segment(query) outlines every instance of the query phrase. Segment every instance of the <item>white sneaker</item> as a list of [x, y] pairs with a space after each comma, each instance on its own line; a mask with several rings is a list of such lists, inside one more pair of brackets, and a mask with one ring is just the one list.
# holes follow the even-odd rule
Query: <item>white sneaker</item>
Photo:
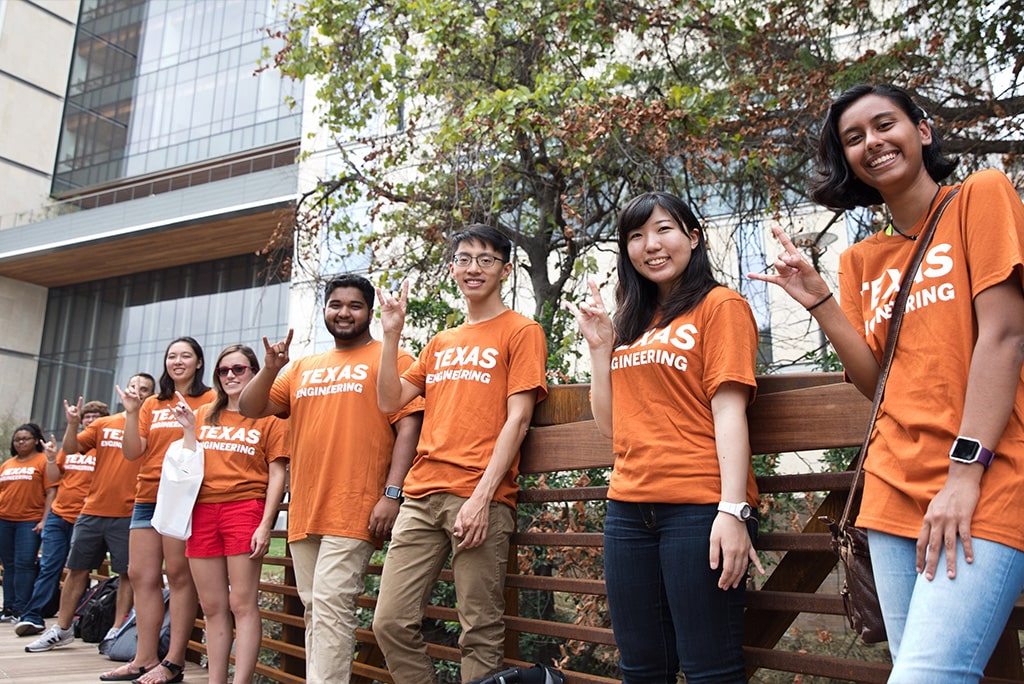
[[19, 622], [19, 618], [12, 614], [4, 614], [0, 616], [0, 623], [12, 624], [16, 624]]
[[43, 652], [71, 644], [74, 640], [73, 629], [63, 630], [55, 624], [45, 632], [35, 641], [25, 647], [25, 652]]
[[118, 632], [120, 631], [120, 627], [111, 627], [101, 641], [106, 641], [112, 639], [117, 636]]

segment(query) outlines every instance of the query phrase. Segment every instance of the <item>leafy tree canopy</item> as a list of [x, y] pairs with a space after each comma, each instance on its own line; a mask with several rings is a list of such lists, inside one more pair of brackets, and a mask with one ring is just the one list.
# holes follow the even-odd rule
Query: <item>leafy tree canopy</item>
[[[335, 230], [363, 236], [381, 269], [396, 268], [420, 279], [417, 292], [433, 292], [443, 270], [445, 235], [470, 222], [496, 224], [512, 238], [535, 300], [535, 314], [558, 345], [563, 338], [558, 305], [568, 285], [594, 266], [589, 256], [613, 235], [616, 212], [630, 195], [659, 188], [687, 198], [703, 215], [779, 216], [806, 199], [806, 183], [825, 106], [836, 92], [861, 81], [887, 81], [909, 88], [946, 134], [946, 150], [963, 156], [962, 172], [997, 162], [1013, 174], [1023, 149], [1021, 83], [1024, 0], [933, 0], [907, 3], [732, 0], [504, 0], [482, 3], [472, 0], [308, 0], [286, 6], [285, 48], [267, 59], [287, 77], [317, 79], [321, 123], [334, 135], [344, 170], [304, 197], [298, 212], [300, 230], [316, 228], [328, 215]], [[369, 200], [377, 229], [370, 237], [338, 209]]]

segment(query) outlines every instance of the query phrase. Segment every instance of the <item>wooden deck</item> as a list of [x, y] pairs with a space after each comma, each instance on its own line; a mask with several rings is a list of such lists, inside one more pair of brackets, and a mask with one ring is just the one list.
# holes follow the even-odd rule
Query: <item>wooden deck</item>
[[[26, 653], [23, 647], [37, 637], [18, 637], [14, 632], [14, 625], [0, 623], [0, 684], [12, 683], [21, 684], [51, 684], [56, 681], [65, 684], [98, 684], [99, 675], [114, 668], [119, 664], [98, 653], [96, 644], [83, 642], [79, 640], [68, 646], [42, 653]], [[194, 663], [187, 663], [184, 681], [189, 684], [208, 684], [207, 672]], [[53, 620], [48, 620], [48, 627]]]

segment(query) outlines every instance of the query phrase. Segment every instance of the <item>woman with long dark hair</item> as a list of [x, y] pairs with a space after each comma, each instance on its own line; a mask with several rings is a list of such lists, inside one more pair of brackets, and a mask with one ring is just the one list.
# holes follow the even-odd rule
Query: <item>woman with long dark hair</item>
[[[141, 402], [133, 392], [117, 389], [125, 409], [126, 420], [122, 448], [126, 459], [144, 459], [140, 468], [129, 541], [129, 577], [134, 591], [138, 637], [137, 651], [133, 660], [100, 676], [102, 681], [134, 681], [143, 684], [160, 684], [182, 681], [187, 644], [194, 624], [197, 607], [197, 594], [185, 555], [185, 541], [160, 534], [151, 526], [164, 457], [169, 445], [183, 437], [183, 429], [172, 412], [179, 401], [178, 393], [193, 410], [215, 399], [215, 393], [203, 383], [204, 357], [202, 348], [196, 340], [188, 336], [171, 341], [165, 352], [165, 368], [159, 379], [159, 393]], [[170, 593], [171, 630], [169, 650], [162, 662], [158, 654], [159, 641], [164, 612], [163, 576], [166, 575]]]
[[755, 392], [756, 325], [749, 304], [738, 294], [718, 284], [713, 277], [704, 232], [687, 204], [669, 193], [653, 192], [634, 197], [618, 218], [618, 282], [614, 320], [608, 316], [596, 283], [590, 282], [591, 298], [573, 311], [589, 347], [592, 365], [591, 402], [598, 429], [613, 440], [615, 456], [605, 527], [605, 574], [612, 625], [619, 648], [623, 683], [674, 682], [681, 671], [689, 684], [746, 682], [742, 645], [745, 582], [750, 561], [761, 567], [752, 544], [756, 536], [758, 495], [753, 474], [745, 411]]

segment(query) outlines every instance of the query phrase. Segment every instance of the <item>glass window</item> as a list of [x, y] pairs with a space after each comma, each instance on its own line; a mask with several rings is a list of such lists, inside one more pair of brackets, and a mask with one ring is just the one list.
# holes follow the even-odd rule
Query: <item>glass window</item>
[[[289, 285], [282, 274], [268, 267], [268, 257], [244, 255], [237, 257], [148, 272], [49, 290], [32, 416], [37, 416], [46, 431], [58, 434], [64, 428], [63, 400], [81, 396], [106, 402], [114, 409], [119, 403], [114, 384], [124, 387], [130, 375], [141, 370], [158, 378], [163, 369], [162, 356], [168, 342], [183, 335], [193, 336], [202, 344], [209, 365], [225, 346], [239, 342], [251, 346], [262, 359], [262, 336], [283, 340], [288, 328]], [[273, 263], [283, 263], [285, 254], [272, 255]], [[266, 273], [277, 272], [267, 282]]]
[[[164, 0], [95, 0], [81, 5], [52, 190], [61, 193], [132, 176], [160, 172], [171, 166], [192, 164], [252, 149], [253, 131], [231, 137], [231, 131], [249, 129], [257, 120], [279, 123], [260, 132], [260, 145], [297, 140], [302, 108], [289, 109], [280, 101], [287, 94], [300, 98], [302, 91], [271, 70], [253, 75], [263, 46], [276, 47], [262, 29], [275, 27], [280, 20], [267, 9], [267, 0], [189, 3]], [[210, 137], [210, 124], [226, 136], [200, 145], [186, 145], [169, 153], [165, 148]], [[106, 160], [126, 160], [111, 165]]]

